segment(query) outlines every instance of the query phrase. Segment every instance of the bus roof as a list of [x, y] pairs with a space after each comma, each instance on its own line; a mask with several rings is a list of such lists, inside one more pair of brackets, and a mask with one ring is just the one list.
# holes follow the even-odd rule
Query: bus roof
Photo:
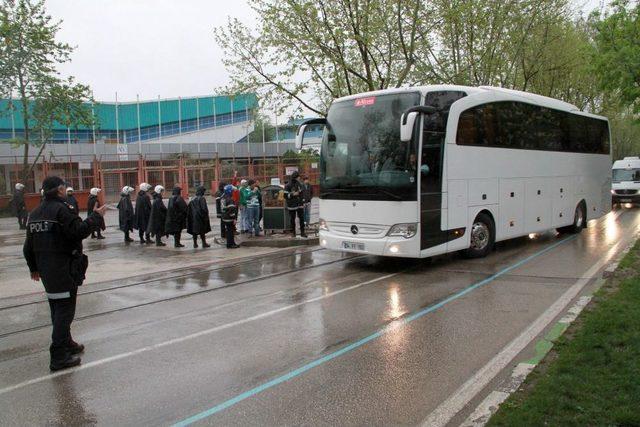
[[472, 97], [482, 97], [486, 95], [499, 94], [502, 101], [506, 98], [516, 101], [523, 101], [553, 109], [576, 113], [606, 120], [606, 118], [581, 111], [577, 106], [560, 100], [540, 95], [527, 92], [497, 87], [487, 86], [481, 86], [477, 87], [456, 85], [426, 85], [424, 86], [415, 86], [387, 89], [368, 92], [342, 97], [335, 100], [335, 102], [346, 101], [369, 96], [378, 96], [388, 94], [409, 93], [419, 91], [424, 95], [428, 92], [437, 91], [463, 91]]

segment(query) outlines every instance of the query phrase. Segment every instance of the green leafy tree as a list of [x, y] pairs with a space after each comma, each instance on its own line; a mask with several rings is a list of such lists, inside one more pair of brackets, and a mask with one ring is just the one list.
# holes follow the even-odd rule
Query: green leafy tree
[[231, 92], [255, 91], [274, 105], [297, 105], [320, 115], [325, 114], [333, 98], [362, 92], [410, 85], [439, 84], [493, 85], [535, 92], [564, 99], [583, 107], [592, 104], [598, 93], [591, 74], [584, 71], [588, 61], [588, 33], [585, 25], [575, 21], [569, 0], [318, 0], [248, 0], [259, 18], [256, 27], [248, 27], [235, 18], [215, 31], [216, 40], [226, 53], [224, 62], [232, 77]]
[[0, 94], [4, 97], [17, 98], [17, 109], [21, 112], [23, 120], [24, 137], [18, 142], [24, 146], [23, 171], [23, 180], [27, 178], [34, 165], [29, 166], [29, 149], [30, 145], [42, 146], [50, 136], [55, 122], [69, 126], [86, 125], [89, 121], [90, 110], [84, 102], [92, 100], [89, 87], [74, 82], [73, 78], [64, 79], [60, 77], [56, 67], [61, 63], [68, 62], [73, 49], [70, 45], [56, 40], [56, 35], [60, 28], [60, 22], [56, 22], [47, 14], [43, 0], [0, 0], [0, 82], [2, 88]]
[[635, 113], [640, 113], [640, 3], [622, 0], [612, 2], [610, 13], [603, 15], [597, 12], [590, 17], [594, 30], [594, 49], [592, 58], [595, 71], [598, 76], [601, 87], [605, 90], [616, 94], [622, 104], [630, 106]]

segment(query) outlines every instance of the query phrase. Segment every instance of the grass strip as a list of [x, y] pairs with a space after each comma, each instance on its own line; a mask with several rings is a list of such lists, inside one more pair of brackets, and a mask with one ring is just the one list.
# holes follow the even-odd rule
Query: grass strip
[[615, 275], [607, 281], [594, 297], [592, 301], [527, 379], [521, 388], [504, 402], [498, 411], [489, 421], [488, 426], [585, 426], [615, 425], [622, 426], [640, 426], [640, 242], [636, 244], [621, 262]]

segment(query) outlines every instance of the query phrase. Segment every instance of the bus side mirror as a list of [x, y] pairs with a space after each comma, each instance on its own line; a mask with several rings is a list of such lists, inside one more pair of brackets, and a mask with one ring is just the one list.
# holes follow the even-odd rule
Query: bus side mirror
[[301, 150], [303, 146], [304, 135], [307, 125], [303, 123], [298, 129], [295, 140], [295, 146], [296, 150]]
[[300, 124], [299, 128], [298, 128], [295, 140], [295, 146], [297, 150], [302, 150], [304, 143], [304, 134], [306, 130], [309, 125], [321, 125], [326, 126], [327, 122], [326, 118], [316, 118], [314, 119], [309, 119]]
[[411, 141], [414, 127], [415, 126], [415, 122], [418, 116], [418, 112], [411, 112], [407, 114], [406, 113], [402, 115], [401, 119], [400, 132], [400, 138], [401, 142], [406, 142]]
[[436, 113], [437, 109], [431, 106], [415, 106], [411, 107], [404, 112], [401, 117], [400, 138], [401, 142], [407, 142], [411, 140], [415, 123], [419, 113], [428, 115]]

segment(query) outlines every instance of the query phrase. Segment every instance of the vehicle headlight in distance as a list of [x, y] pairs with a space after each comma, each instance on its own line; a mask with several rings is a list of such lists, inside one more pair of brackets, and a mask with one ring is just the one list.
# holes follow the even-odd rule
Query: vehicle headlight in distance
[[326, 221], [325, 220], [320, 218], [319, 221], [319, 230], [328, 231], [329, 231], [329, 229]]
[[398, 236], [403, 237], [407, 239], [411, 238], [415, 236], [417, 232], [417, 223], [404, 223], [400, 224], [393, 225], [387, 234], [387, 236]]
[[615, 190], [612, 189], [611, 192], [611, 194], [615, 194]]

